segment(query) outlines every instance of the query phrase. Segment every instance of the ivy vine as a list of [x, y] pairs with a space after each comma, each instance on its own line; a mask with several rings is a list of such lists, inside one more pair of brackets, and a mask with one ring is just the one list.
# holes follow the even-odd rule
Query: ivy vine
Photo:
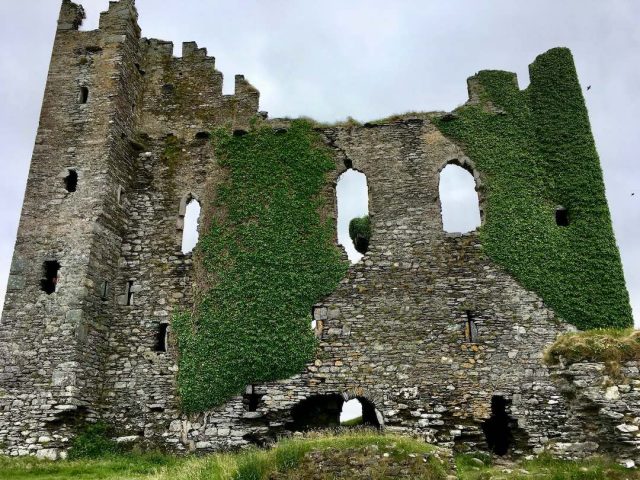
[[[620, 259], [611, 223], [600, 165], [591, 131], [587, 112], [570, 51], [565, 48], [557, 48], [540, 55], [530, 67], [531, 85], [525, 90], [519, 90], [512, 73], [500, 71], [481, 71], [476, 76], [479, 86], [479, 102], [458, 107], [454, 115], [433, 120], [442, 132], [462, 145], [485, 178], [486, 221], [481, 231], [482, 244], [488, 255], [514, 275], [528, 289], [537, 292], [558, 315], [580, 329], [632, 326], [632, 317]], [[560, 205], [568, 210], [569, 226], [556, 225], [555, 211]]]
[[248, 384], [287, 378], [301, 372], [315, 354], [316, 340], [311, 328], [311, 307], [334, 290], [346, 273], [347, 267], [334, 243], [334, 222], [320, 213], [326, 210], [328, 174], [336, 167], [330, 153], [307, 121], [293, 121], [285, 133], [265, 126], [256, 128], [242, 136], [234, 136], [223, 130], [216, 131], [214, 137], [216, 155], [220, 164], [227, 171], [227, 178], [217, 188], [215, 198], [203, 207], [210, 224], [196, 248], [196, 256], [210, 286], [201, 295], [193, 312], [175, 314], [173, 324], [179, 344], [179, 389], [184, 410], [188, 412], [200, 411], [217, 406], [243, 391]]

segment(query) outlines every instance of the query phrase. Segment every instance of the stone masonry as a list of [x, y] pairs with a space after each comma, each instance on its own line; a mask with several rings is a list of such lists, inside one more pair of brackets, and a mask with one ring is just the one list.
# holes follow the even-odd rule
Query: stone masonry
[[[444, 137], [429, 120], [436, 114], [413, 115], [373, 125], [317, 128], [335, 154], [336, 170], [325, 194], [334, 197], [337, 179], [349, 166], [367, 175], [373, 235], [369, 251], [359, 263], [352, 265], [337, 290], [313, 309], [319, 343], [316, 359], [294, 378], [246, 387], [247, 391], [216, 409], [191, 416], [181, 413], [176, 383], [178, 353], [170, 332], [167, 351], [155, 351], [159, 328], [170, 323], [173, 310], [191, 307], [192, 257], [180, 249], [186, 203], [210, 196], [223, 175], [206, 134], [219, 125], [245, 131], [255, 119], [286, 129], [287, 120], [266, 120], [266, 113], [258, 111], [259, 92], [242, 76], [235, 76], [235, 95], [222, 95], [222, 74], [215, 69], [215, 60], [193, 42], [184, 44], [182, 58], [174, 58], [170, 42], [140, 37], [134, 0], [110, 2], [109, 10], [101, 14], [99, 30], [78, 32], [84, 13], [81, 6], [63, 1], [12, 266], [0, 333], [0, 454], [59, 457], [86, 422], [102, 419], [116, 426], [122, 441], [135, 441], [179, 452], [217, 450], [267, 442], [301, 428], [295, 407], [310, 399], [362, 399], [368, 423], [392, 431], [419, 435], [430, 442], [463, 448], [488, 448], [482, 425], [491, 415], [492, 398], [504, 398], [511, 421], [512, 452], [550, 450], [567, 457], [600, 451], [624, 452], [624, 459], [638, 461], [640, 406], [636, 390], [640, 377], [637, 364], [624, 367], [629, 380], [617, 386], [603, 379], [603, 366], [586, 364], [550, 369], [541, 362], [544, 349], [560, 334], [572, 329], [483, 253], [477, 231], [457, 236], [443, 232], [438, 187], [440, 170], [452, 162], [473, 173], [483, 206], [483, 175], [461, 148]], [[54, 294], [41, 289], [44, 262], [59, 262]], [[77, 190], [69, 192], [64, 183], [71, 170], [78, 174]], [[470, 341], [467, 324], [472, 315], [479, 338]]]

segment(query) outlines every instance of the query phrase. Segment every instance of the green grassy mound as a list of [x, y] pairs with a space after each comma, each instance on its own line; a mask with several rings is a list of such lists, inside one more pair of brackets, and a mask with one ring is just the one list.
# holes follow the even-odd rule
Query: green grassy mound
[[551, 365], [558, 364], [561, 358], [567, 364], [589, 361], [604, 362], [613, 362], [617, 363], [634, 360], [640, 360], [640, 331], [632, 329], [599, 329], [589, 331], [566, 334], [559, 337], [554, 344], [549, 347], [545, 353], [545, 361]]
[[534, 479], [551, 480], [635, 480], [640, 479], [640, 472], [636, 469], [631, 470], [623, 467], [608, 459], [597, 457], [580, 461], [574, 461], [558, 460], [546, 455], [542, 455], [535, 458], [518, 463], [501, 462], [500, 464], [493, 464], [490, 457], [483, 455], [460, 455], [455, 459], [460, 480], [530, 480]]
[[[330, 472], [350, 470], [354, 475], [346, 478], [369, 478], [373, 479], [396, 478], [435, 480], [446, 479], [450, 467], [444, 451], [413, 438], [381, 434], [367, 430], [359, 430], [340, 435], [311, 433], [308, 437], [282, 440], [271, 450], [254, 449], [238, 453], [216, 454], [204, 457], [179, 458], [161, 455], [123, 455], [104, 458], [54, 462], [37, 460], [32, 458], [0, 458], [0, 480], [38, 479], [55, 480], [69, 479], [80, 480], [90, 479], [119, 480], [127, 479], [162, 480], [287, 480], [291, 479], [334, 478]], [[316, 468], [321, 462], [323, 469]]]
[[[445, 480], [455, 477], [447, 452], [415, 438], [380, 433], [369, 430], [353, 430], [346, 433], [313, 433], [303, 438], [283, 439], [271, 450], [252, 449], [238, 453], [223, 453], [200, 457], [180, 457], [158, 454], [136, 454], [114, 455], [99, 459], [68, 460], [55, 462], [38, 460], [34, 458], [16, 458], [0, 457], [0, 480], [272, 480], [310, 480], [355, 479], [382, 480], [386, 479]], [[599, 457], [580, 461], [557, 460], [545, 455], [517, 463], [502, 459], [493, 462], [489, 455], [488, 454], [460, 455], [456, 458], [457, 478], [461, 480], [485, 480], [492, 479], [513, 480], [536, 479], [563, 480], [640, 480], [640, 471], [621, 467], [611, 460]]]

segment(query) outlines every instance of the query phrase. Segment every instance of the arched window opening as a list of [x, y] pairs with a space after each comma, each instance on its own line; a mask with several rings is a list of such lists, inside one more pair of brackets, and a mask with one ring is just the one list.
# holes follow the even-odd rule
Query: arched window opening
[[368, 249], [371, 230], [368, 215], [368, 191], [367, 180], [365, 174], [349, 169], [339, 177], [336, 188], [338, 216], [337, 224], [338, 228], [338, 241], [345, 249], [351, 263], [357, 263]]
[[200, 203], [196, 200], [192, 198], [188, 203], [185, 211], [184, 220], [182, 242], [182, 254], [189, 254], [194, 249], [198, 242], [199, 235], [198, 232], [198, 226], [201, 209]]
[[159, 324], [158, 329], [156, 336], [155, 348], [153, 349], [157, 352], [167, 352], [169, 324], [164, 322]]
[[41, 290], [49, 295], [56, 292], [57, 284], [59, 280], [59, 271], [61, 267], [58, 261], [45, 261], [43, 265], [43, 277], [44, 277], [41, 281]]
[[445, 232], [451, 232], [464, 233], [473, 231], [481, 225], [479, 201], [474, 178], [466, 169], [454, 164], [449, 164], [442, 170], [440, 175], [439, 192], [442, 209], [442, 216], [443, 228]]
[[88, 87], [84, 86], [83, 85], [80, 89], [80, 93], [79, 97], [81, 105], [82, 104], [86, 104], [88, 101], [89, 95], [89, 91]]
[[363, 421], [363, 410], [361, 402], [357, 399], [354, 398], [344, 403], [342, 409], [340, 417], [340, 424], [343, 426], [353, 426], [362, 425]]
[[118, 205], [122, 206], [124, 203], [125, 195], [125, 191], [123, 187], [122, 186], [118, 186], [117, 193], [117, 201]]
[[493, 396], [491, 403], [491, 416], [483, 423], [482, 427], [488, 447], [494, 453], [501, 456], [506, 455], [513, 444], [514, 440], [512, 430], [516, 422], [508, 414], [509, 403], [503, 396]]
[[64, 179], [65, 190], [70, 193], [76, 192], [77, 188], [78, 180], [78, 172], [74, 169], [68, 169], [68, 175]]
[[565, 207], [559, 206], [556, 210], [555, 214], [556, 220], [556, 224], [559, 226], [564, 227], [569, 226], [569, 218], [568, 211]]
[[381, 428], [380, 416], [372, 402], [361, 396], [347, 402], [342, 395], [332, 394], [311, 396], [295, 405], [292, 410], [293, 422], [288, 425], [288, 429], [294, 431], [304, 431], [312, 429], [317, 429], [354, 426], [361, 425], [377, 428]]

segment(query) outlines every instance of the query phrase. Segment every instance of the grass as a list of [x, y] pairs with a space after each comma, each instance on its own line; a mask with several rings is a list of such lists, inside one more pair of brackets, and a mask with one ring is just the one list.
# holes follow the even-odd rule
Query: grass
[[640, 359], [640, 331], [630, 329], [599, 329], [567, 334], [560, 336], [553, 345], [549, 347], [545, 353], [545, 361], [552, 365], [560, 363], [560, 360], [568, 364], [586, 361], [607, 362], [613, 362], [617, 363]]
[[158, 454], [132, 455], [109, 456], [102, 459], [63, 461], [56, 462], [41, 460], [31, 457], [12, 458], [8, 457], [0, 457], [0, 480], [28, 480], [35, 479], [58, 480], [126, 480], [149, 479], [162, 470], [172, 469], [185, 462], [185, 460], [166, 455]]
[[363, 424], [363, 420], [362, 416], [360, 416], [355, 418], [341, 422], [341, 426], [346, 427], [351, 427], [358, 426]]
[[[267, 480], [273, 475], [291, 473], [297, 479], [296, 469], [300, 467], [306, 454], [310, 452], [326, 452], [331, 459], [336, 451], [349, 451], [349, 459], [359, 452], [368, 452], [373, 449], [386, 459], [400, 461], [419, 456], [426, 459], [421, 465], [424, 474], [416, 478], [438, 480], [446, 478], [447, 465], [437, 456], [439, 449], [416, 439], [384, 434], [362, 429], [343, 434], [316, 433], [300, 438], [281, 440], [274, 449], [266, 450], [253, 449], [235, 454], [230, 453], [216, 454], [204, 457], [193, 457], [179, 458], [163, 455], [124, 455], [98, 459], [50, 462], [29, 458], [16, 458], [0, 457], [0, 480], [83, 480], [87, 479], [114, 480], [142, 479], [147, 480]], [[371, 478], [386, 478], [373, 472]]]
[[608, 459], [597, 457], [585, 460], [577, 461], [558, 460], [546, 455], [541, 455], [531, 460], [527, 460], [517, 464], [509, 465], [492, 465], [489, 457], [484, 455], [459, 455], [456, 459], [456, 464], [460, 480], [517, 480], [534, 479], [557, 480], [631, 480], [640, 479], [640, 472], [635, 469], [631, 470], [623, 467]]
[[[0, 457], [0, 480], [238, 480], [305, 479], [318, 474], [318, 461], [343, 462], [345, 466], [344, 473], [350, 468], [372, 479], [390, 479], [387, 468], [394, 462], [402, 463], [404, 470], [415, 474], [411, 478], [426, 480], [445, 480], [450, 472], [446, 459], [440, 454], [441, 450], [414, 438], [380, 433], [365, 429], [339, 433], [312, 433], [303, 438], [283, 439], [271, 450], [253, 449], [239, 453], [223, 453], [200, 457], [177, 457], [160, 454], [132, 454], [96, 459], [51, 462], [29, 458], [16, 458]], [[504, 461], [493, 463], [490, 455], [478, 453], [459, 455], [455, 458], [459, 480], [514, 480], [537, 479], [560, 480], [640, 480], [640, 471], [627, 469], [608, 459], [599, 457], [578, 461], [557, 460], [545, 454], [519, 463]], [[378, 462], [371, 462], [372, 455], [378, 457]], [[328, 472], [326, 479], [335, 478]]]

